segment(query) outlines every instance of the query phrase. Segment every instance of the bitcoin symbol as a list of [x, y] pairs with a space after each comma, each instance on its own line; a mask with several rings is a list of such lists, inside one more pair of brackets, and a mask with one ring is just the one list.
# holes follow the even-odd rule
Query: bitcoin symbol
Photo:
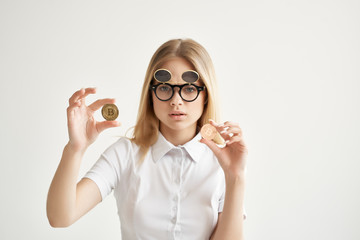
[[206, 128], [208, 129], [205, 129], [205, 134], [211, 136], [213, 132], [210, 128]]
[[200, 131], [203, 138], [207, 139], [209, 140], [214, 139], [215, 135], [216, 137], [216, 132], [217, 132], [216, 128], [210, 124], [205, 124], [201, 129]]
[[113, 104], [105, 104], [102, 109], [102, 114], [105, 119], [109, 121], [111, 121], [115, 120], [118, 116], [118, 108]]
[[113, 116], [114, 114], [114, 109], [110, 108], [106, 109], [108, 110], [108, 114], [109, 116]]

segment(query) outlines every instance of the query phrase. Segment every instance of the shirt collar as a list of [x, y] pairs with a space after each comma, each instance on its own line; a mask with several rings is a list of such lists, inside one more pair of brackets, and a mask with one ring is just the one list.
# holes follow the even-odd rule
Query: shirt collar
[[175, 146], [173, 144], [166, 140], [164, 136], [159, 132], [157, 141], [156, 142], [152, 147], [152, 156], [153, 160], [155, 163], [160, 159], [167, 153], [172, 149], [175, 148], [183, 147], [187, 151], [194, 162], [198, 162], [200, 159], [206, 147], [206, 145], [198, 141], [202, 138], [200, 132], [191, 140], [183, 145]]

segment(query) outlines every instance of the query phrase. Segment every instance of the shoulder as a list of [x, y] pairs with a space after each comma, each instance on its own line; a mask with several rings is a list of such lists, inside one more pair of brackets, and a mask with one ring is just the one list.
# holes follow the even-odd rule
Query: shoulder
[[111, 152], [122, 153], [130, 153], [138, 150], [139, 147], [128, 138], [126, 137], [120, 137], [120, 138], [107, 148], [104, 152], [104, 154], [111, 153]]
[[106, 160], [113, 165], [119, 165], [121, 169], [122, 168], [126, 169], [129, 164], [134, 161], [137, 157], [139, 151], [139, 147], [128, 138], [126, 137], [121, 137], [112, 144], [102, 153], [101, 158], [105, 159]]
[[220, 167], [220, 165], [216, 156], [212, 150], [207, 146], [204, 144], [205, 145], [203, 153], [203, 157], [207, 159], [207, 164], [210, 164], [214, 166], [215, 167]]
[[138, 145], [131, 139], [127, 137], [121, 137], [112, 144], [103, 152], [102, 157], [111, 161], [115, 161], [119, 164], [123, 166], [128, 166], [136, 164], [142, 157], [143, 156], [142, 151], [139, 145]]

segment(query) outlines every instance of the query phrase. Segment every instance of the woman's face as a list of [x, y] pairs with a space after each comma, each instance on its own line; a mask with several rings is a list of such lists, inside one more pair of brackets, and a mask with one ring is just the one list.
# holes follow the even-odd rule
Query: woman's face
[[[179, 88], [175, 88], [173, 97], [167, 101], [160, 101], [155, 95], [154, 91], [152, 91], [152, 95], [154, 110], [155, 114], [160, 121], [160, 130], [163, 135], [180, 131], [184, 134], [194, 135], [196, 131], [197, 122], [203, 113], [205, 97], [205, 91], [201, 91], [197, 99], [192, 102], [187, 102], [182, 99], [179, 94]], [[190, 70], [195, 70], [190, 62], [180, 57], [173, 57], [160, 67], [169, 70], [172, 75], [171, 81], [166, 82], [172, 85], [181, 85], [186, 83], [181, 77], [184, 72]], [[200, 86], [204, 86], [199, 80], [193, 84]], [[156, 80], [153, 84], [159, 84]]]

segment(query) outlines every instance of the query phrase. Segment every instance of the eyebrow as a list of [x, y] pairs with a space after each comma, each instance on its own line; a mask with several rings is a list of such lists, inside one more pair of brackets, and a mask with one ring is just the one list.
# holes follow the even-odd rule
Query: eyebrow
[[[201, 82], [199, 83], [202, 84], [202, 86], [201, 84], [200, 86], [198, 82], [193, 83], [189, 83], [185, 82], [182, 84], [174, 84], [167, 82], [167, 84], [174, 85], [179, 85], [180, 86], [185, 85], [189, 85], [193, 84], [193, 85], [201, 87], [206, 85]], [[162, 84], [161, 82], [160, 84]]]

